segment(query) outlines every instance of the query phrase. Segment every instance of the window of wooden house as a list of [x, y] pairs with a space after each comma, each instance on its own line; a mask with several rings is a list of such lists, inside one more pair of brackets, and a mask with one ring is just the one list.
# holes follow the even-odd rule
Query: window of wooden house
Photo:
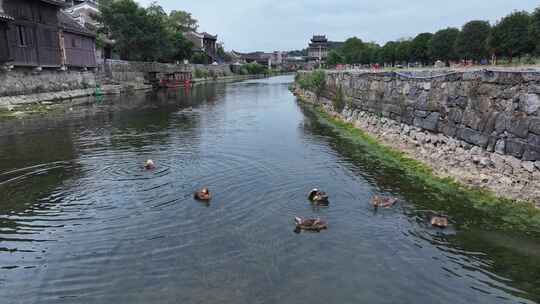
[[73, 48], [77, 48], [79, 43], [78, 42], [77, 38], [73, 37], [71, 41], [72, 41], [72, 46]]
[[24, 47], [28, 46], [27, 32], [26, 27], [25, 27], [22, 25], [17, 25], [17, 32], [18, 44], [20, 47]]

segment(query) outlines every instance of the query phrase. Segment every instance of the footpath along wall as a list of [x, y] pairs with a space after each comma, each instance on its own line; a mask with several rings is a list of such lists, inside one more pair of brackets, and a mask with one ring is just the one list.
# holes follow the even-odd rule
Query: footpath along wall
[[[535, 201], [540, 206], [540, 73], [536, 71], [499, 71], [476, 70], [462, 72], [436, 71], [372, 73], [333, 71], [326, 71], [326, 87], [319, 98], [313, 92], [297, 89], [297, 93], [309, 101], [323, 105], [326, 110], [338, 115], [385, 142], [434, 167], [441, 176], [451, 176], [467, 184], [490, 189], [502, 196]], [[339, 110], [340, 103], [335, 101], [343, 95], [343, 108]], [[301, 72], [298, 77], [305, 77], [309, 72]]]

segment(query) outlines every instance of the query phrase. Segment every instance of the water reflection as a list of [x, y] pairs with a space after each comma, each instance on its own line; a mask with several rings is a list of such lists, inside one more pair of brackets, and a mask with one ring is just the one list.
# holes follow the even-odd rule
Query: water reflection
[[[517, 240], [509, 247], [505, 238], [484, 246], [484, 240], [495, 240], [472, 231], [450, 230], [446, 233], [426, 227], [417, 209], [443, 210], [458, 218], [467, 211], [445, 207], [449, 200], [435, 191], [428, 191], [393, 169], [381, 166], [359, 146], [338, 136], [316, 121], [308, 110], [298, 107], [287, 88], [293, 77], [277, 77], [239, 83], [198, 87], [189, 92], [181, 90], [107, 98], [96, 104], [79, 101], [49, 116], [1, 123], [0, 198], [0, 297], [14, 303], [297, 303], [303, 301], [314, 303], [510, 303], [538, 301], [537, 273], [524, 270], [537, 262], [535, 247], [527, 240]], [[327, 218], [330, 228], [323, 233], [294, 234], [294, 215]], [[403, 203], [393, 209], [374, 213], [368, 201], [374, 193], [389, 193], [400, 197]], [[307, 192], [317, 185], [329, 193], [331, 202], [329, 208], [317, 208], [306, 199]], [[215, 196], [209, 205], [193, 200], [193, 190], [209, 186]], [[150, 157], [157, 163], [157, 170], [144, 171], [141, 164]], [[514, 247], [530, 249], [515, 252]]]

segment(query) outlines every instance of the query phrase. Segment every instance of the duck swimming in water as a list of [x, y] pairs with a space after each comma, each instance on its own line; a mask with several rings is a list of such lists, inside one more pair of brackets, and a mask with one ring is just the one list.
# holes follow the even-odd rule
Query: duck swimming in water
[[295, 220], [296, 228], [299, 230], [317, 231], [318, 232], [322, 230], [324, 230], [328, 228], [327, 222], [319, 218], [313, 219], [306, 219], [299, 217], [295, 217], [294, 222]]
[[394, 205], [395, 205], [398, 200], [397, 198], [393, 197], [385, 197], [376, 195], [376, 196], [373, 197], [371, 201], [372, 204], [376, 209], [380, 207], [381, 208], [390, 208]]
[[434, 227], [440, 228], [443, 229], [447, 227], [448, 227], [449, 224], [448, 217], [444, 216], [432, 216], [430, 220], [430, 224]]
[[194, 193], [194, 198], [201, 201], [210, 201], [211, 199], [211, 195], [208, 189], [206, 187]]
[[146, 161], [144, 165], [144, 169], [148, 170], [152, 170], [156, 168], [155, 164], [154, 164], [153, 160], [150, 159]]
[[327, 194], [315, 188], [316, 189], [311, 190], [308, 196], [309, 200], [315, 203], [322, 204], [328, 204], [329, 202], [329, 198]]

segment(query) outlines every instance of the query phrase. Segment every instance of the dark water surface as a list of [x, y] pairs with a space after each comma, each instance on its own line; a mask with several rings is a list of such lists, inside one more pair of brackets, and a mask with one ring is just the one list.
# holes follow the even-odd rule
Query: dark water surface
[[[292, 75], [268, 79], [200, 87], [190, 92], [165, 92], [112, 98], [96, 104], [69, 106], [46, 116], [0, 122], [0, 303], [412, 303], [535, 303], [540, 300], [540, 245], [538, 240], [476, 229], [463, 230], [452, 228], [444, 232], [428, 228], [419, 214], [419, 209], [437, 209], [447, 199], [411, 183], [396, 172], [362, 156], [362, 150], [317, 121], [310, 109], [298, 105], [287, 88]], [[293, 220], [294, 215], [325, 217], [330, 225], [329, 230], [319, 233], [294, 233]], [[369, 204], [371, 196], [379, 193], [397, 195], [402, 201], [395, 209], [374, 213]], [[315, 208], [306, 199], [306, 193], [314, 186], [323, 187], [331, 196], [330, 208]], [[208, 185], [216, 197], [210, 204], [193, 201], [192, 190]], [[150, 173], [141, 170], [142, 163], [149, 158], [156, 161], [158, 168]]]

